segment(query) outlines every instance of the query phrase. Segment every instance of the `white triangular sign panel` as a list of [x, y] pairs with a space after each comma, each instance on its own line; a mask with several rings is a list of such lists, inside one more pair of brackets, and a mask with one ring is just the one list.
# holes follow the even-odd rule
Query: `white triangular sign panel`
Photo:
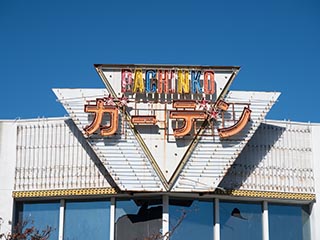
[[229, 124], [234, 124], [232, 119], [240, 119], [243, 112], [244, 106], [249, 105], [251, 111], [250, 120], [243, 130], [235, 135], [225, 139], [219, 137], [202, 136], [187, 162], [183, 167], [172, 188], [171, 191], [179, 191], [181, 192], [196, 191], [200, 192], [213, 191], [219, 186], [219, 184], [227, 172], [239, 155], [247, 143], [251, 138], [259, 126], [264, 120], [266, 115], [270, 110], [279, 97], [280, 93], [276, 92], [270, 92], [230, 91], [224, 100], [232, 105], [230, 110], [225, 112], [226, 117], [229, 117]]
[[[126, 191], [161, 191], [165, 189], [154, 168], [142, 149], [136, 138], [130, 128], [122, 118], [120, 117], [118, 129], [116, 133], [107, 137], [101, 137], [98, 133], [86, 138], [88, 142], [95, 152], [102, 163], [108, 171], [110, 175], [121, 190]], [[84, 128], [92, 123], [93, 118], [92, 114], [84, 113], [84, 107], [88, 102], [93, 101], [97, 98], [103, 98], [108, 96], [110, 94], [104, 89], [52, 89], [76, 125], [85, 137], [86, 135]]]

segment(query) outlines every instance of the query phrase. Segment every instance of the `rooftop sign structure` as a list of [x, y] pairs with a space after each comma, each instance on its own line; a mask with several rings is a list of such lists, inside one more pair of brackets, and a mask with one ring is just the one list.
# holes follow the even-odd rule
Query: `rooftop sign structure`
[[[70, 90], [58, 89], [54, 90], [59, 99], [63, 104], [78, 127], [111, 174], [119, 184], [120, 189], [146, 191], [202, 191], [214, 190], [228, 167], [250, 138], [278, 96], [278, 93], [262, 93], [258, 94], [248, 92], [240, 94], [229, 92], [229, 88], [240, 68], [238, 67], [161, 65], [95, 65], [96, 70], [106, 86], [106, 91], [98, 90]], [[125, 175], [119, 178], [122, 167], [134, 174], [136, 179], [129, 183]], [[197, 166], [188, 166], [188, 164], [201, 160], [196, 154], [207, 153], [209, 158]], [[227, 159], [222, 165], [214, 162], [210, 163], [210, 159]], [[204, 176], [188, 173], [189, 168], [196, 170], [198, 169]], [[116, 160], [112, 160], [111, 152], [115, 149], [119, 149]], [[214, 168], [218, 175], [211, 174], [207, 175], [207, 170]], [[227, 153], [219, 158], [219, 151], [228, 149]], [[203, 144], [211, 147], [211, 151], [201, 149]], [[129, 150], [133, 145], [135, 150], [127, 151], [126, 147], [119, 147], [125, 143]], [[136, 182], [141, 182], [140, 186], [135, 186]], [[119, 171], [114, 170], [120, 165]], [[228, 148], [226, 143], [232, 143]], [[133, 164], [137, 160], [137, 167]], [[153, 180], [146, 180], [150, 176]], [[136, 174], [141, 171], [141, 176]]]
[[[123, 66], [103, 65], [103, 67], [97, 69], [105, 83], [110, 94], [107, 98], [97, 98], [95, 102], [85, 105], [85, 112], [94, 113], [95, 115], [93, 122], [85, 128], [85, 133], [89, 136], [94, 133], [100, 128], [100, 136], [109, 136], [116, 132], [118, 125], [118, 113], [116, 109], [123, 110], [131, 119], [131, 123], [135, 125], [157, 125], [162, 131], [163, 138], [172, 136], [179, 137], [194, 136], [191, 132], [192, 128], [196, 134], [199, 129], [199, 123], [206, 121], [217, 120], [220, 112], [228, 110], [229, 104], [222, 100], [222, 92], [227, 90], [239, 68], [235, 67], [229, 68], [206, 67], [175, 66], [134, 66], [136, 65]], [[249, 121], [250, 111], [248, 106], [244, 111], [243, 117], [239, 119], [239, 122], [228, 128], [218, 129], [220, 137], [227, 137], [238, 133], [245, 125]], [[110, 122], [109, 126], [101, 126], [101, 122], [104, 114], [109, 114]]]

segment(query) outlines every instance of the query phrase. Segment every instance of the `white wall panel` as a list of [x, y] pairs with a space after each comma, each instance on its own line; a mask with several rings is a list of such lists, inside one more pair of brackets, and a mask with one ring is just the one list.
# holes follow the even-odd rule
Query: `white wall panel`
[[18, 191], [48, 189], [93, 188], [110, 187], [110, 185], [98, 168], [96, 164], [87, 151], [89, 146], [86, 147], [86, 143], [78, 129], [71, 121], [64, 118], [65, 119], [42, 119], [26, 121], [19, 121], [17, 128], [17, 152], [15, 182], [15, 190]]
[[320, 212], [320, 202], [319, 204], [320, 193], [320, 149], [319, 145], [320, 141], [320, 125], [318, 124], [312, 126], [312, 149], [313, 159], [314, 181], [316, 197], [317, 201], [312, 205], [312, 211], [310, 217], [311, 235], [311, 239], [320, 239], [320, 230], [319, 226]]
[[261, 191], [276, 191], [298, 193], [314, 193], [314, 181], [312, 151], [311, 126], [307, 124], [303, 124], [287, 122], [273, 121], [268, 121], [265, 123], [261, 124], [257, 131], [228, 171], [226, 175], [219, 186], [228, 189], [256, 190]]
[[0, 229], [0, 233], [10, 232], [12, 227], [11, 223], [12, 221], [13, 201], [12, 196], [12, 192], [14, 188], [15, 161], [16, 157], [16, 121], [0, 121], [0, 165], [1, 163], [0, 172]]

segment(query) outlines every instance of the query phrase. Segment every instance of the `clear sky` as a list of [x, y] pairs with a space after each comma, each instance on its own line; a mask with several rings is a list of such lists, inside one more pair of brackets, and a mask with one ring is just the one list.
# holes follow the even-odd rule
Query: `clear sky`
[[208, 0], [204, 1], [172, 1], [167, 0], [155, 1], [150, 0], [140, 1], [87, 1], [1, 0], [0, 5], [0, 48], [1, 108], [0, 119], [33, 118], [41, 117], [64, 116], [66, 113], [51, 90], [53, 88], [96, 88], [104, 87], [93, 67], [94, 63], [125, 63], [207, 65], [238, 65], [242, 68], [230, 89], [235, 90], [280, 91], [282, 95], [267, 117], [269, 119], [320, 122], [319, 100], [320, 76], [318, 72], [320, 68], [320, 2], [316, 0], [297, 0], [241, 1], [237, 0], [223, 1]]

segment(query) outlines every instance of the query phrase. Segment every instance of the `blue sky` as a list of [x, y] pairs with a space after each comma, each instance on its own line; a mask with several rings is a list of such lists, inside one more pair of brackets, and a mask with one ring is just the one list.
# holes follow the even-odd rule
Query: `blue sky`
[[66, 113], [52, 92], [51, 88], [89, 88], [104, 87], [93, 67], [94, 63], [125, 63], [219, 65], [238, 65], [242, 67], [231, 88], [235, 90], [280, 91], [282, 95], [267, 117], [269, 119], [289, 119], [293, 121], [303, 121], [320, 122], [318, 91], [320, 78], [318, 72], [320, 64], [320, 2], [315, 0], [269, 1], [171, 1], [167, 0], [157, 1], [84, 1], [2, 0], [0, 4], [0, 75], [2, 84], [0, 98], [2, 105], [0, 119], [33, 118], [41, 117], [64, 116]]

